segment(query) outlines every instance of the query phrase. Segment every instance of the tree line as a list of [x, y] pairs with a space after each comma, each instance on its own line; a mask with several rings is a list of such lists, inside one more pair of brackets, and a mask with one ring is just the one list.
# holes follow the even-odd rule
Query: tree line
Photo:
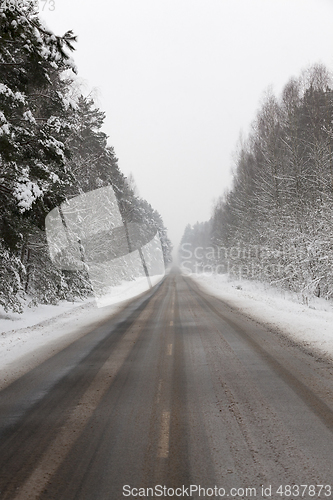
[[152, 208], [148, 202], [136, 196], [129, 182], [120, 170], [114, 149], [107, 144], [107, 136], [102, 130], [105, 114], [95, 104], [91, 97], [83, 96], [75, 80], [76, 67], [71, 55], [75, 48], [76, 38], [71, 30], [58, 37], [43, 25], [33, 1], [28, 1], [19, 6], [4, 7], [0, 13], [0, 269], [0, 304], [7, 310], [22, 311], [22, 304], [28, 299], [32, 304], [43, 303], [56, 303], [61, 299], [72, 300], [76, 297], [85, 297], [91, 293], [91, 285], [86, 271], [66, 271], [56, 268], [50, 260], [45, 233], [45, 216], [54, 208], [74, 196], [111, 184], [116, 195], [123, 218], [129, 222], [143, 222], [159, 231], [165, 262], [171, 261], [171, 245], [160, 214]]
[[[233, 274], [241, 278], [255, 279], [279, 285], [302, 294], [305, 300], [314, 295], [330, 299], [333, 293], [333, 79], [329, 71], [322, 65], [317, 64], [304, 71], [299, 78], [291, 78], [278, 98], [270, 91], [265, 97], [246, 139], [241, 140], [237, 152], [232, 187], [217, 200], [209, 226], [209, 242], [205, 244], [213, 249], [201, 259], [201, 266], [225, 273], [229, 267]], [[199, 225], [186, 229], [181, 243], [203, 241]]]

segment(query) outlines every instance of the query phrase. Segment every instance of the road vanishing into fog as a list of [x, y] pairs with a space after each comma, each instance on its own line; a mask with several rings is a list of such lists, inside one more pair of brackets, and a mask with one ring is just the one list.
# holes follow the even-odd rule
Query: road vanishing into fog
[[14, 382], [0, 393], [1, 438], [0, 443], [0, 499], [115, 500], [127, 498], [330, 498], [333, 487], [333, 367], [327, 360], [318, 358], [284, 337], [249, 319], [220, 300], [206, 294], [189, 278], [173, 272], [153, 291], [136, 299], [127, 308]]

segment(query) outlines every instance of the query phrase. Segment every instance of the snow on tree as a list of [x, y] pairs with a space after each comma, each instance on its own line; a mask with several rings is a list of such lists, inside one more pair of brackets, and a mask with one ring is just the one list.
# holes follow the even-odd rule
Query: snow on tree
[[66, 158], [69, 154], [64, 144], [68, 129], [64, 119], [69, 103], [65, 93], [61, 92], [60, 73], [70, 68], [74, 70], [73, 62], [67, 52], [72, 50], [75, 39], [71, 31], [61, 37], [57, 37], [43, 26], [34, 11], [32, 2], [27, 2], [25, 7], [3, 9], [0, 15], [0, 69], [1, 73], [0, 92], [0, 191], [6, 206], [20, 214], [29, 211], [39, 200], [41, 213], [46, 210], [44, 204], [57, 203], [63, 198], [66, 185], [70, 182], [66, 168]]
[[75, 90], [73, 83], [75, 66], [70, 54], [74, 49], [76, 38], [70, 30], [62, 36], [57, 36], [43, 25], [34, 9], [34, 2], [28, 0], [22, 3], [0, 8], [0, 196], [2, 202], [0, 208], [0, 279], [4, 284], [0, 299], [3, 306], [19, 311], [22, 298], [28, 295], [36, 302], [55, 303], [59, 298], [70, 299], [76, 296], [85, 296], [92, 291], [86, 271], [61, 271], [53, 266], [49, 256], [45, 233], [45, 216], [54, 208], [73, 196], [105, 186], [112, 185], [117, 197], [120, 210], [124, 221], [140, 220], [160, 231], [165, 260], [170, 259], [171, 247], [161, 217], [147, 204], [136, 197], [119, 169], [113, 148], [108, 146], [106, 134], [101, 130], [105, 116], [95, 105], [91, 98], [83, 96]]
[[232, 262], [244, 277], [264, 280], [282, 285], [303, 295], [304, 300], [313, 295], [329, 298], [333, 297], [332, 244], [333, 225], [332, 221], [333, 195], [333, 79], [324, 66], [315, 64], [297, 79], [291, 79], [284, 88], [280, 100], [268, 92], [266, 99], [258, 113], [247, 140], [242, 143], [238, 153], [232, 189], [216, 204], [212, 221], [212, 244], [238, 249], [238, 257]]

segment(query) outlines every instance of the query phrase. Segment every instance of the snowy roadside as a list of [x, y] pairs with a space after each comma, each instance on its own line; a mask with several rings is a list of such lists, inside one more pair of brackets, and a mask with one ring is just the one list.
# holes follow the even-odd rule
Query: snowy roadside
[[206, 292], [223, 300], [252, 319], [265, 325], [269, 328], [279, 332], [314, 352], [320, 357], [322, 356], [333, 360], [333, 304], [323, 299], [314, 298], [308, 307], [300, 303], [299, 297], [294, 293], [286, 292], [263, 283], [247, 281], [229, 281], [225, 275], [212, 275], [194, 274], [190, 277]]
[[[75, 303], [63, 302], [56, 306], [48, 305], [41, 305], [31, 308], [26, 308], [23, 314], [6, 313], [0, 308], [0, 390], [59, 351], [97, 327], [122, 310], [137, 296], [147, 290], [146, 278], [140, 278], [130, 283], [130, 286], [123, 285], [114, 288], [113, 295], [108, 297], [107, 305], [99, 308], [94, 298]], [[154, 286], [162, 277], [153, 281]]]

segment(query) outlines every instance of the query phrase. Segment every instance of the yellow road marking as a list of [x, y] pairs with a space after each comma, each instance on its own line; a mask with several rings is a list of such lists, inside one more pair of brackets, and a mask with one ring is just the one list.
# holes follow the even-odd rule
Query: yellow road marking
[[162, 382], [163, 382], [161, 378], [159, 381], [159, 383], [157, 395], [157, 403], [159, 403], [161, 395], [162, 387]]
[[170, 422], [170, 412], [168, 411], [163, 411], [162, 414], [161, 427], [161, 431], [159, 443], [158, 448], [158, 457], [161, 458], [167, 458], [169, 453], [169, 444]]

